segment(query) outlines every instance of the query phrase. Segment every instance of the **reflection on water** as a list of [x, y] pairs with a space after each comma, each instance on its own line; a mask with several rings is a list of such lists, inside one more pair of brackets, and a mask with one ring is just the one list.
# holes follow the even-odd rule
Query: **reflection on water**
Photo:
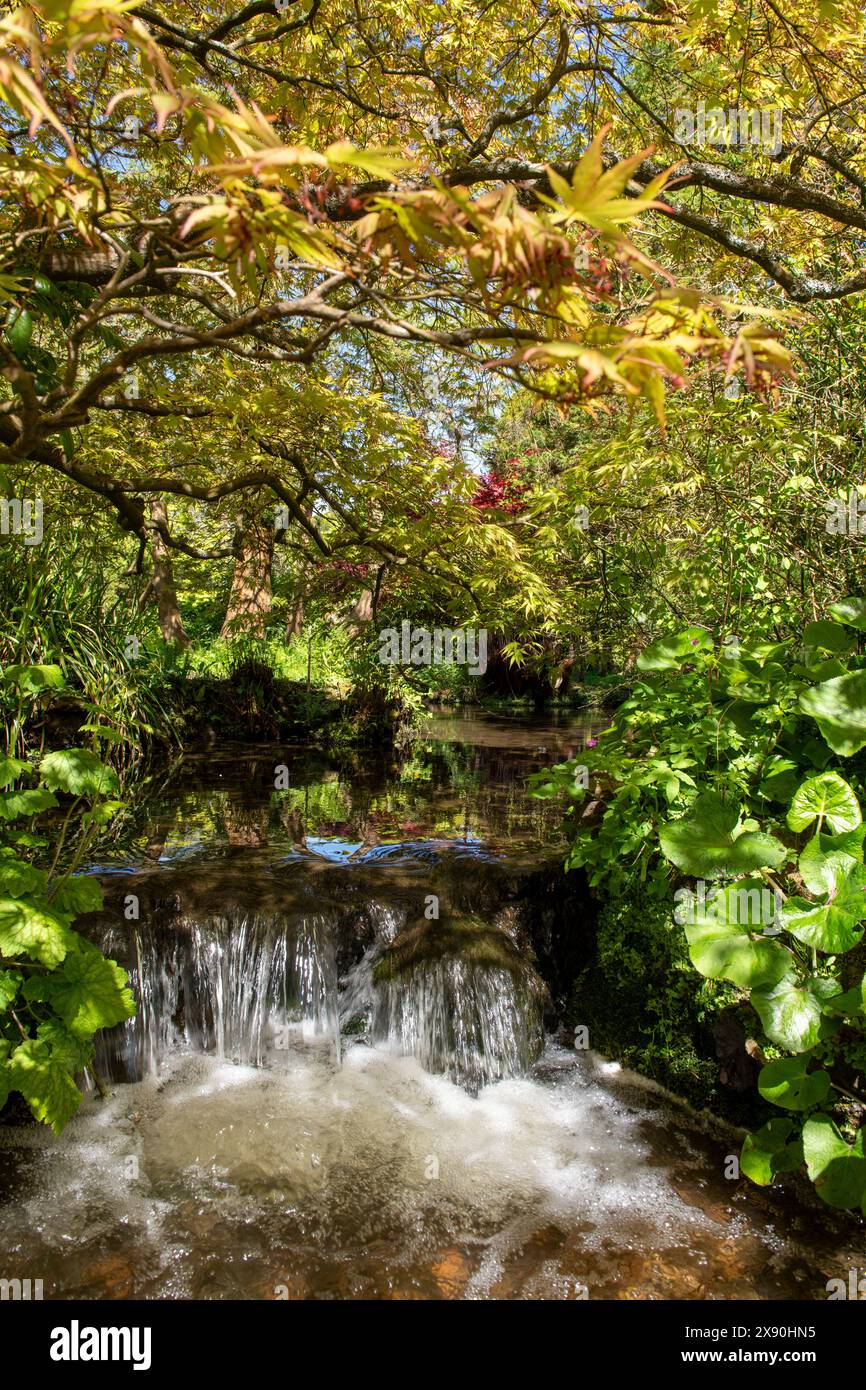
[[261, 863], [304, 849], [338, 861], [382, 844], [435, 839], [485, 843], [494, 851], [510, 852], [555, 841], [560, 813], [553, 804], [528, 798], [524, 782], [529, 773], [578, 752], [599, 719], [556, 716], [518, 720], [511, 716], [467, 714], [432, 715], [425, 719], [408, 746], [401, 752], [345, 754], [341, 762], [314, 751], [289, 747], [220, 749], [187, 756], [164, 795], [147, 805], [147, 826], [130, 841], [129, 862], [175, 862], [242, 852]]

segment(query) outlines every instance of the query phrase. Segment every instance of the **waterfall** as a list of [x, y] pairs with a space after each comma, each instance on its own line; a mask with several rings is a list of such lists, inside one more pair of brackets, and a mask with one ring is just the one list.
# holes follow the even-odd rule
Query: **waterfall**
[[372, 1035], [399, 1052], [415, 1056], [428, 1071], [445, 1074], [474, 1093], [492, 1081], [526, 1074], [543, 1047], [542, 1011], [543, 995], [529, 973], [519, 977], [507, 969], [458, 958], [451, 958], [414, 965], [405, 974], [379, 983], [374, 996]]
[[102, 935], [101, 948], [124, 958], [139, 1005], [136, 1017], [98, 1037], [96, 1068], [113, 1079], [136, 1080], [157, 1073], [170, 1052], [184, 1049], [247, 1065], [279, 1067], [299, 1045], [326, 1038], [339, 1065], [343, 1037], [415, 1057], [426, 1070], [446, 1075], [475, 1095], [488, 1082], [526, 1074], [542, 1048], [545, 988], [531, 964], [521, 958], [506, 934], [477, 918], [406, 925], [406, 908], [370, 900], [358, 911], [371, 945], [339, 981], [337, 963], [338, 911], [265, 913], [233, 908], [199, 919], [177, 918], [169, 928], [144, 922], [129, 925], [130, 936], [113, 925]]
[[543, 1012], [547, 989], [529, 960], [522, 956], [508, 935], [482, 918], [463, 914], [444, 921], [418, 921], [408, 927], [383, 916], [378, 939], [346, 979], [340, 1001], [343, 1024], [357, 1033], [361, 1019], [367, 1039], [400, 1054], [414, 1056], [427, 1071], [444, 1074], [476, 1095], [483, 1085], [500, 1079], [526, 1075], [543, 1047]]
[[[339, 1061], [340, 1044], [336, 970], [328, 913], [311, 913], [286, 916], [229, 909], [220, 914], [180, 924], [170, 932], [141, 924], [135, 925], [126, 963], [139, 1007], [137, 1015], [118, 1028], [98, 1035], [97, 1069], [135, 1079], [157, 1071], [170, 1050], [183, 1046], [235, 1062], [260, 1066], [285, 1060], [294, 1038], [328, 1037]], [[100, 942], [105, 951], [118, 950], [116, 927]]]
[[232, 1061], [257, 1065], [288, 1049], [293, 1029], [306, 1036], [329, 1036], [339, 1056], [339, 1030], [336, 1003], [336, 970], [328, 932], [330, 921], [325, 913], [286, 918], [236, 912], [191, 925], [190, 953], [192, 1016], [187, 1011], [186, 1038], [192, 1045]]

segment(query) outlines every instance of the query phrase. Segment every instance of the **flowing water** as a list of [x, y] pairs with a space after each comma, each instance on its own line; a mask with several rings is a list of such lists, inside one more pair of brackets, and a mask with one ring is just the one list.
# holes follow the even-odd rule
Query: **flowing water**
[[92, 934], [129, 969], [140, 1005], [137, 1019], [101, 1038], [97, 1069], [110, 1081], [107, 1099], [91, 1093], [60, 1140], [26, 1122], [0, 1125], [0, 1274], [42, 1280], [46, 1298], [823, 1298], [827, 1280], [866, 1263], [857, 1224], [725, 1177], [726, 1157], [740, 1145], [604, 1059], [569, 1050], [544, 1031], [555, 1017], [556, 963], [586, 927], [587, 901], [557, 879], [556, 811], [526, 796], [525, 773], [580, 748], [586, 721], [435, 716], [403, 755], [337, 765], [300, 750], [218, 750], [186, 760], [150, 807], [147, 821], [112, 862], [100, 864], [108, 903]]

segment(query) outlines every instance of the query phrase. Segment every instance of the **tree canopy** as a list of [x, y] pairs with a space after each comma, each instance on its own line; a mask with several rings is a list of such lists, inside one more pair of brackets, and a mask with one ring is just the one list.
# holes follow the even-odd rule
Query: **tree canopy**
[[[666, 393], [709, 369], [773, 396], [791, 367], [776, 317], [784, 303], [854, 293], [862, 215], [851, 89], [835, 59], [863, 47], [862, 22], [852, 5], [815, 8], [830, 26], [826, 53], [805, 25], [764, 4], [745, 23], [734, 6], [467, 4], [356, 6], [344, 3], [157, 6], [51, 0], [17, 9], [2, 21], [1, 289], [8, 307], [0, 436], [6, 466], [24, 461], [104, 500], [127, 534], [149, 537], [191, 557], [225, 557], [234, 542], [197, 538], [187, 511], [176, 526], [150, 499], [284, 507], [290, 543], [320, 557], [362, 550], [370, 559], [441, 575], [453, 588], [512, 564], [539, 614], [551, 598], [492, 523], [485, 536], [465, 506], [473, 488], [460, 452], [443, 453], [434, 422], [437, 390], [462, 380], [470, 419], [520, 385], [563, 408], [598, 413], [645, 397], [663, 427]], [[701, 99], [784, 106], [784, 144], [775, 154], [753, 145], [720, 150], [708, 161], [674, 139], [673, 109], [694, 102], [696, 58], [701, 57]], [[475, 523], [468, 570], [465, 526]]]

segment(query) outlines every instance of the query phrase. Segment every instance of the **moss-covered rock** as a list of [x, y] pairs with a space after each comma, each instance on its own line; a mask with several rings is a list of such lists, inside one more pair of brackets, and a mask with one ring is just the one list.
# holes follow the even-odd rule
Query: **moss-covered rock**
[[524, 976], [527, 971], [527, 962], [508, 935], [478, 916], [450, 916], [447, 920], [416, 922], [398, 935], [390, 946], [386, 948], [374, 969], [374, 979], [376, 983], [395, 979], [422, 963], [431, 962], [454, 956], [477, 965], [504, 969], [516, 976]]

